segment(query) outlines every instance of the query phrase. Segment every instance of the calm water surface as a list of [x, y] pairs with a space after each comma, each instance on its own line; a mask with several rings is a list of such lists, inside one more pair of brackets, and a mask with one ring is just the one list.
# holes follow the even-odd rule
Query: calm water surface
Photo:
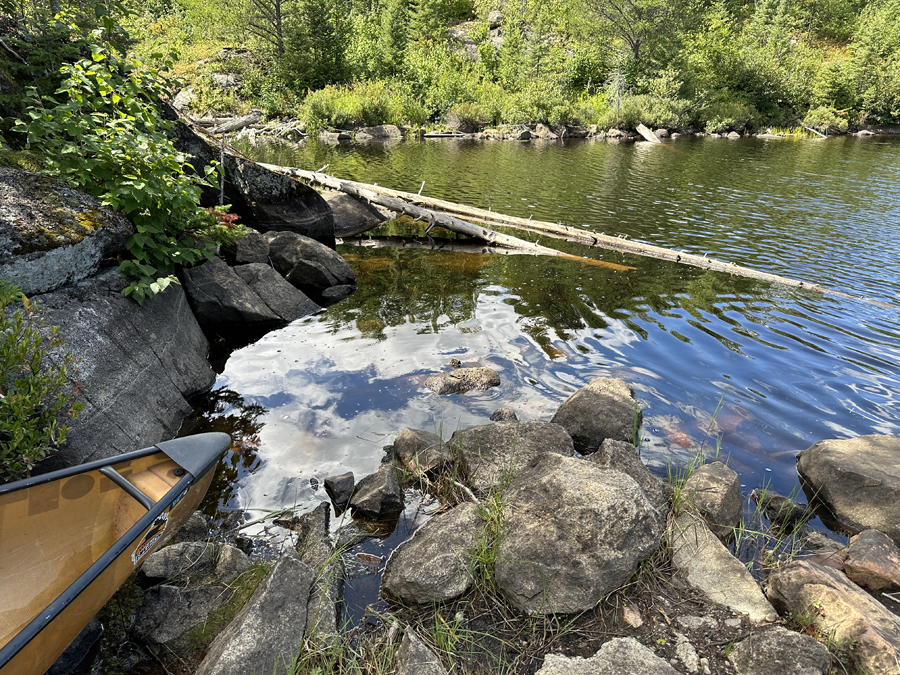
[[[386, 446], [404, 426], [432, 430], [447, 438], [456, 429], [484, 423], [495, 408], [510, 406], [522, 420], [548, 421], [561, 401], [596, 376], [619, 377], [632, 384], [643, 407], [642, 452], [645, 462], [660, 474], [704, 443], [739, 473], [746, 492], [765, 483], [785, 494], [798, 487], [795, 454], [820, 439], [900, 431], [900, 141], [844, 139], [820, 141], [690, 140], [658, 145], [613, 145], [600, 142], [542, 143], [428, 141], [385, 147], [281, 146], [246, 150], [267, 161], [315, 170], [328, 163], [331, 175], [417, 192], [424, 180], [424, 194], [526, 217], [563, 223], [710, 256], [896, 306], [890, 307], [779, 286], [628, 255], [590, 251], [587, 256], [633, 267], [625, 272], [574, 261], [423, 249], [338, 247], [358, 275], [359, 291], [321, 314], [294, 323], [231, 355], [216, 385], [221, 400], [208, 403], [210, 411], [238, 419], [246, 450], [231, 457], [218, 497], [226, 508], [261, 509], [312, 505], [328, 497], [315, 484], [326, 476], [350, 470], [359, 478], [377, 468]], [[422, 386], [427, 375], [446, 369], [454, 356], [467, 365], [489, 365], [500, 373], [503, 385], [486, 392], [439, 398]], [[583, 248], [542, 239], [541, 243], [585, 256]]]

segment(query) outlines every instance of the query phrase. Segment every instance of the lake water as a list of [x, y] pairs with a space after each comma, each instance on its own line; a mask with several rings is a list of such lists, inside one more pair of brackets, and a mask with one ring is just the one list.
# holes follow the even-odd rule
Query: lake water
[[[781, 286], [630, 255], [597, 251], [542, 238], [545, 245], [634, 268], [624, 272], [571, 260], [406, 248], [338, 247], [358, 275], [358, 292], [319, 315], [300, 320], [230, 355], [215, 386], [221, 398], [206, 405], [213, 414], [233, 418], [245, 449], [230, 458], [216, 496], [224, 508], [269, 509], [298, 505], [304, 510], [327, 498], [317, 484], [326, 476], [351, 470], [358, 479], [377, 468], [384, 447], [405, 427], [428, 429], [448, 438], [454, 430], [486, 422], [496, 407], [511, 407], [522, 420], [548, 421], [563, 399], [597, 376], [621, 378], [632, 385], [644, 410], [640, 450], [645, 462], [661, 475], [704, 444], [740, 474], [745, 493], [766, 483], [782, 494], [798, 489], [795, 454], [820, 439], [900, 431], [900, 143], [891, 139], [836, 139], [793, 141], [694, 139], [655, 145], [576, 141], [553, 143], [422, 141], [383, 147], [308, 145], [244, 149], [258, 159], [315, 170], [328, 163], [327, 174], [408, 191], [429, 195], [515, 215], [568, 224], [716, 258], [878, 301], [891, 307]], [[503, 385], [489, 391], [439, 397], [422, 386], [427, 375], [447, 369], [450, 359], [497, 369]], [[407, 514], [405, 529], [415, 527], [415, 514]]]

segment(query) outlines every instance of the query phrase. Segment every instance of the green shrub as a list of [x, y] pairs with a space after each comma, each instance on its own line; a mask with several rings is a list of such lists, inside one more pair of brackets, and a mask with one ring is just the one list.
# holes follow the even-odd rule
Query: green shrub
[[808, 127], [814, 128], [823, 133], [842, 133], [847, 131], [848, 126], [847, 111], [838, 111], [828, 106], [821, 106], [809, 111], [803, 120], [803, 124]]
[[74, 393], [67, 377], [75, 359], [67, 353], [53, 362], [48, 351], [60, 347], [62, 341], [57, 335], [58, 328], [48, 328], [40, 316], [35, 303], [30, 303], [17, 287], [0, 278], [0, 481], [27, 477], [34, 466], [64, 442], [68, 427], [64, 420], [75, 418], [83, 405], [74, 401]]
[[28, 121], [17, 120], [16, 130], [27, 134], [27, 147], [39, 150], [45, 157], [46, 172], [101, 199], [103, 203], [124, 214], [136, 225], [136, 233], [126, 242], [131, 258], [120, 265], [121, 271], [134, 279], [122, 292], [140, 303], [178, 281], [174, 274], [176, 265], [191, 265], [212, 253], [216, 246], [243, 235], [242, 228], [222, 221], [200, 207], [201, 189], [215, 169], [209, 166], [206, 178], [193, 174], [167, 134], [173, 124], [162, 117], [156, 105], [157, 98], [167, 92], [164, 70], [144, 69], [141, 61], [118, 59], [109, 46], [91, 45], [92, 58], [64, 65], [61, 70], [65, 79], [56, 94], [65, 96], [62, 103], [31, 88], [29, 95], [30, 106], [25, 111]]
[[453, 130], [465, 133], [473, 133], [479, 130], [485, 125], [491, 121], [489, 116], [478, 104], [467, 102], [462, 102], [451, 106], [446, 115], [446, 121], [448, 126]]

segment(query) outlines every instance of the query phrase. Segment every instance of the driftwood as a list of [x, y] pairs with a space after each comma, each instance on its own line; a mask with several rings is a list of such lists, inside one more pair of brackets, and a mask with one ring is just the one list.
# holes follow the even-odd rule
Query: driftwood
[[[436, 225], [499, 245], [531, 251], [537, 254], [550, 255], [618, 269], [630, 269], [624, 266], [567, 254], [495, 231], [485, 226], [477, 226], [449, 214], [463, 215], [469, 218], [521, 229], [598, 248], [664, 260], [777, 284], [816, 291], [821, 293], [890, 308], [898, 308], [894, 305], [845, 293], [807, 282], [760, 271], [715, 259], [629, 240], [623, 236], [617, 237], [563, 225], [514, 217], [447, 201], [356, 182], [343, 180], [317, 172], [262, 163], [263, 168], [337, 190], [427, 222], [426, 234]], [[418, 204], [432, 207], [424, 208]]]
[[242, 117], [237, 118], [208, 130], [211, 134], [229, 133], [240, 130], [247, 126], [257, 123], [261, 120], [261, 114], [256, 111]]

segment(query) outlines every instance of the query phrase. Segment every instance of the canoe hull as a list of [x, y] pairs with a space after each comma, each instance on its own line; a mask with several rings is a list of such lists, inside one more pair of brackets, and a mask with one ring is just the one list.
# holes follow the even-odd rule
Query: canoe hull
[[[155, 452], [111, 465], [120, 475], [150, 498], [152, 508], [148, 509], [97, 469], [72, 474], [18, 491], [0, 493], [0, 674], [5, 675], [39, 675], [47, 670], [94, 615], [99, 611], [146, 557], [182, 525], [203, 499], [215, 471], [215, 463], [197, 478], [156, 448]], [[216, 458], [228, 447], [222, 438], [223, 446]]]

